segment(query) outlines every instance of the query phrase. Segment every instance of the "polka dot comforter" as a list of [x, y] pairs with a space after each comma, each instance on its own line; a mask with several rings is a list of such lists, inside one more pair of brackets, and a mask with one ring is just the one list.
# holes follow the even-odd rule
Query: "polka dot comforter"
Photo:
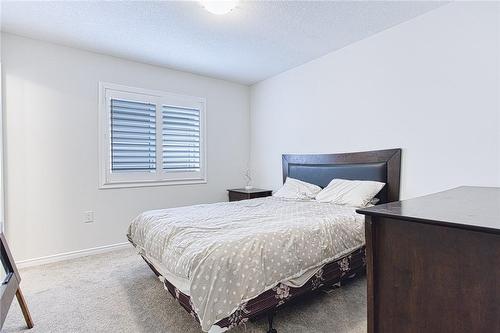
[[233, 313], [238, 306], [280, 283], [293, 279], [322, 266], [364, 245], [364, 217], [354, 212], [356, 208], [319, 202], [290, 200], [273, 197], [182, 207], [144, 212], [132, 221], [127, 235], [141, 253], [155, 260], [171, 273], [180, 278], [188, 279], [191, 301], [204, 331], [208, 331], [213, 324]]

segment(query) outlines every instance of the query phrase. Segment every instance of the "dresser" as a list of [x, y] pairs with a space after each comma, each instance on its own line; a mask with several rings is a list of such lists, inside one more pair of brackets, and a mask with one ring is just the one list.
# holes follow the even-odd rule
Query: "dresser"
[[230, 201], [237, 201], [241, 200], [257, 198], [271, 196], [272, 194], [272, 190], [268, 190], [255, 188], [249, 189], [240, 188], [238, 189], [228, 189], [229, 202]]
[[366, 216], [367, 276], [368, 300], [368, 333], [476, 333], [500, 332], [500, 188], [472, 187], [461, 187], [413, 199], [385, 204], [357, 211]]

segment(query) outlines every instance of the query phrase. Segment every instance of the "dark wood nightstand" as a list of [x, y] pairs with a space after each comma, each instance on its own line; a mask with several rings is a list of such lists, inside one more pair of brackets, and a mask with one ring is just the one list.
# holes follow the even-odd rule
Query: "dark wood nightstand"
[[270, 190], [266, 190], [262, 189], [254, 188], [247, 190], [243, 188], [238, 188], [240, 189], [228, 189], [229, 199], [229, 201], [237, 201], [241, 200], [257, 198], [270, 196], [272, 195], [272, 191]]

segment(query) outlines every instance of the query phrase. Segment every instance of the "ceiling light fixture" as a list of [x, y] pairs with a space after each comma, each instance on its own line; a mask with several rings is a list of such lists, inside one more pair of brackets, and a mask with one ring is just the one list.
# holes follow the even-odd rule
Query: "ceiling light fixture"
[[208, 0], [200, 0], [201, 3], [204, 8], [211, 13], [218, 15], [221, 15], [226, 14], [233, 10], [236, 6], [239, 0], [214, 1]]

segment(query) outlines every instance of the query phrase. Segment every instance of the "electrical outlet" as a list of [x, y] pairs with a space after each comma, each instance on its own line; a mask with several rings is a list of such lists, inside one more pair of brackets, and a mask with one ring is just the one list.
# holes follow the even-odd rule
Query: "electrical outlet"
[[87, 211], [85, 212], [84, 213], [84, 221], [82, 222], [86, 223], [90, 223], [94, 222], [94, 212], [92, 211]]

